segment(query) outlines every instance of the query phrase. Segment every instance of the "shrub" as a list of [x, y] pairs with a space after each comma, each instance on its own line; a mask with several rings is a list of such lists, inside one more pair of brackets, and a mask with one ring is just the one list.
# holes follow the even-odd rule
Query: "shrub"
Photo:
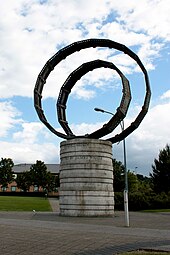
[[123, 192], [114, 192], [115, 207], [115, 210], [124, 210], [124, 201]]
[[[143, 192], [138, 192], [129, 192], [128, 196], [129, 208], [130, 211], [149, 210], [150, 209], [170, 209], [170, 192], [167, 194], [163, 192], [159, 194], [151, 193], [150, 194]], [[124, 199], [123, 192], [115, 192], [115, 210], [124, 210]]]

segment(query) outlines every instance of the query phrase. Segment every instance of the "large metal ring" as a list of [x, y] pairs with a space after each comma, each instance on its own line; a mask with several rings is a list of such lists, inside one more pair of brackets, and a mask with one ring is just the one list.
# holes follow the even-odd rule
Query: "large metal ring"
[[52, 132], [56, 135], [62, 138], [67, 139], [71, 139], [77, 137], [72, 132], [67, 123], [65, 115], [65, 110], [67, 99], [72, 87], [73, 87], [77, 80], [81, 78], [84, 74], [96, 68], [103, 67], [110, 68], [116, 70], [120, 76], [122, 80], [123, 88], [123, 96], [119, 107], [115, 115], [111, 118], [109, 122], [105, 124], [102, 128], [90, 134], [82, 136], [81, 137], [95, 138], [97, 139], [102, 137], [113, 131], [116, 127], [123, 119], [126, 115], [129, 104], [131, 98], [130, 94], [130, 90], [128, 81], [118, 68], [112, 63], [101, 60], [97, 60], [85, 63], [71, 73], [62, 87], [60, 93], [57, 104], [58, 118], [59, 121], [66, 133], [66, 134], [59, 132], [50, 125], [47, 120], [42, 109], [41, 98], [42, 100], [42, 93], [43, 87], [50, 73], [58, 63], [67, 57], [75, 52], [86, 48], [95, 47], [107, 47], [119, 50], [127, 54], [136, 61], [139, 66], [144, 74], [145, 81], [146, 87], [146, 93], [143, 106], [140, 112], [134, 122], [128, 127], [120, 133], [109, 139], [108, 140], [114, 143], [122, 140], [135, 130], [139, 125], [143, 119], [146, 114], [148, 110], [151, 94], [148, 75], [146, 70], [137, 55], [125, 46], [121, 44], [110, 40], [104, 39], [90, 39], [76, 42], [58, 51], [52, 58], [48, 60], [38, 76], [34, 90], [34, 105], [38, 115], [40, 119], [47, 127]]
[[88, 62], [83, 64], [75, 70], [69, 75], [67, 79], [64, 83], [60, 91], [57, 103], [57, 106], [58, 120], [61, 126], [62, 126], [68, 137], [68, 139], [72, 137], [74, 135], [68, 125], [65, 112], [67, 100], [72, 88], [79, 79], [88, 72], [94, 70], [94, 69], [103, 67], [105, 68], [109, 68], [117, 71], [117, 72], [120, 76], [122, 80], [123, 88], [123, 94], [120, 105], [117, 109], [116, 113], [114, 115], [108, 123], [104, 124], [104, 126], [93, 133], [91, 134], [87, 134], [84, 136], [89, 137], [98, 138], [102, 137], [102, 136], [110, 133], [119, 125], [120, 121], [122, 121], [126, 115], [129, 105], [131, 98], [129, 82], [119, 69], [112, 63], [110, 62], [100, 60], [96, 60], [94, 61]]

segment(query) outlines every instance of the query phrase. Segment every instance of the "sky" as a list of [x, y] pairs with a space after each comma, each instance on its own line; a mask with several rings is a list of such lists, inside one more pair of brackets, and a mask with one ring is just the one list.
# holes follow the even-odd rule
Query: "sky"
[[[151, 87], [152, 95], [148, 113], [138, 128], [131, 134], [126, 139], [127, 169], [148, 176], [152, 171], [152, 165], [160, 150], [170, 143], [170, 67], [170, 9], [169, 0], [124, 0], [120, 1], [114, 0], [17, 0], [0, 0], [1, 5], [0, 12], [0, 124], [0, 158], [12, 158], [15, 164], [24, 163], [33, 163], [37, 160], [41, 160], [47, 163], [60, 163], [60, 144], [63, 140], [50, 132], [40, 121], [34, 108], [33, 92], [38, 75], [47, 61], [62, 48], [74, 42], [92, 38], [109, 39], [125, 45], [137, 55], [144, 65], [148, 73]], [[135, 119], [143, 104], [145, 93], [145, 85], [143, 74], [133, 60], [128, 56], [117, 50], [97, 47], [82, 50], [73, 54], [60, 62], [50, 74], [44, 87], [43, 92], [42, 104], [48, 122], [58, 131], [64, 132], [58, 123], [56, 111], [56, 103], [60, 89], [69, 74], [83, 63], [97, 59], [105, 60], [114, 63], [124, 74], [130, 83], [132, 98], [128, 112], [124, 122], [126, 128]], [[90, 133], [99, 128], [110, 119], [111, 115], [93, 111], [97, 107], [115, 113], [122, 96], [122, 86], [120, 78], [112, 69], [100, 68], [86, 74], [76, 83], [69, 96], [66, 112], [69, 125], [76, 135], [82, 135]], [[122, 141], [118, 144], [113, 144], [113, 157], [123, 162]], [[120, 125], [108, 137], [121, 132]]]

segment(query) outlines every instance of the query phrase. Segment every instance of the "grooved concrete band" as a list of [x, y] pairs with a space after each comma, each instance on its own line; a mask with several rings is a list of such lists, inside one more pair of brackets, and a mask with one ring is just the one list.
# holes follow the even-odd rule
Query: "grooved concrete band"
[[60, 214], [64, 216], [105, 216], [114, 214], [114, 203], [113, 180], [112, 150], [112, 143], [108, 141], [98, 140], [94, 139], [80, 138], [75, 139], [61, 142], [60, 147], [60, 157], [61, 161], [60, 164], [61, 169], [60, 174]]

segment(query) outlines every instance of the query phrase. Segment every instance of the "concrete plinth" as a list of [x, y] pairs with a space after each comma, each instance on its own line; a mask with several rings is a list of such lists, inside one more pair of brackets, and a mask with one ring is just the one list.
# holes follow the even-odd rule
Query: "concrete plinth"
[[61, 142], [60, 147], [60, 165], [61, 169], [60, 174], [60, 215], [67, 216], [106, 216], [114, 214], [114, 203], [113, 180], [112, 150], [112, 143], [108, 141], [99, 140], [93, 139], [77, 138], [72, 140]]

